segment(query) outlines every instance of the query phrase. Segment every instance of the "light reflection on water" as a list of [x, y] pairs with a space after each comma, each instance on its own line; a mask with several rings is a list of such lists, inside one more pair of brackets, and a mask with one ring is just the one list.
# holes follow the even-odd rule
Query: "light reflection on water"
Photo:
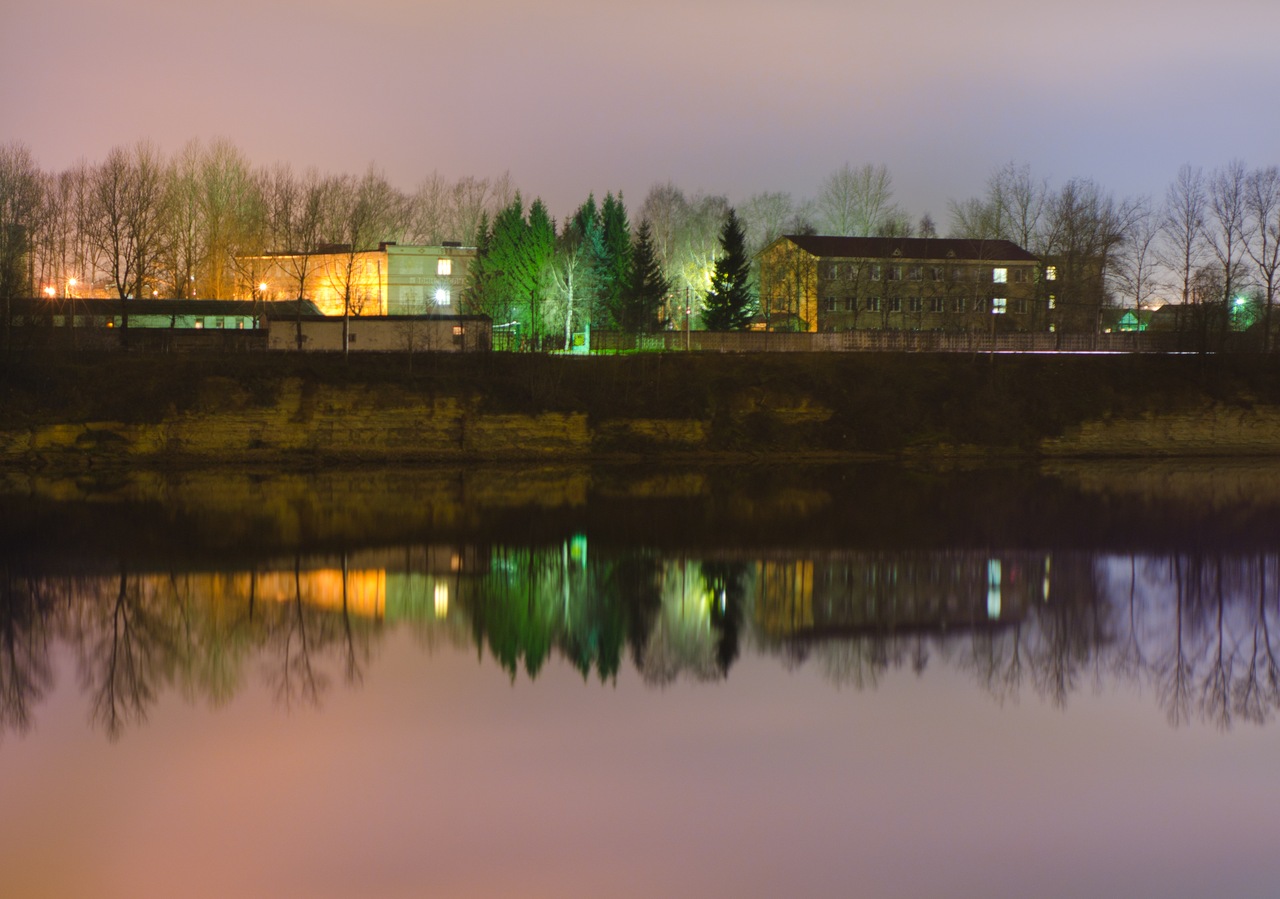
[[615, 680], [628, 659], [644, 683], [660, 687], [678, 680], [715, 681], [728, 678], [743, 651], [782, 659], [788, 667], [811, 665], [832, 685], [872, 689], [887, 671], [906, 667], [920, 675], [933, 663], [964, 671], [979, 690], [1000, 701], [1026, 694], [1062, 707], [1084, 687], [1106, 683], [1143, 690], [1173, 725], [1201, 721], [1221, 728], [1270, 722], [1280, 701], [1280, 557], [1275, 554], [1140, 556], [965, 549], [759, 554], [726, 550], [698, 557], [645, 549], [593, 551], [581, 533], [555, 546], [422, 545], [262, 561], [249, 569], [88, 572], [10, 577], [0, 720], [12, 732], [31, 727], [50, 682], [48, 653], [55, 642], [74, 648], [79, 681], [92, 706], [92, 721], [112, 737], [144, 718], [167, 690], [219, 704], [232, 699], [258, 671], [284, 706], [319, 702], [336, 681], [358, 685], [389, 631], [406, 629], [428, 646], [470, 648], [515, 678], [535, 678], [553, 655], [603, 682]]
[[[572, 476], [561, 502], [501, 504], [487, 491], [479, 514], [437, 484], [428, 515], [419, 485], [402, 511], [382, 492], [372, 508], [345, 492], [304, 507], [294, 486], [251, 485], [264, 502], [234, 528], [235, 483], [202, 505], [168, 485], [181, 504], [127, 501], [9, 504], [13, 532], [0, 581], [0, 866], [16, 895], [849, 895], [886, 896], [1269, 895], [1280, 874], [1268, 834], [1280, 822], [1275, 711], [1280, 699], [1280, 541], [1271, 529], [1277, 504], [1253, 489], [1224, 502], [1214, 475], [1160, 476], [1149, 495], [1104, 489], [1093, 471], [1075, 487], [1020, 476], [835, 480], [825, 471], [811, 480], [722, 491], [706, 475], [671, 477], [692, 499]], [[378, 539], [353, 539], [353, 517]]]

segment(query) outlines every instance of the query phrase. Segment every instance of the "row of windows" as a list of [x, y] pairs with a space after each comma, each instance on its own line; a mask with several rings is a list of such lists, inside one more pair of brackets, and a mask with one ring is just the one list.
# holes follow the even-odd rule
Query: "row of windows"
[[[977, 266], [951, 266], [897, 265], [885, 266], [873, 264], [864, 267], [856, 263], [827, 263], [823, 273], [826, 280], [857, 280], [864, 269], [870, 281], [888, 280], [893, 281], [940, 281], [949, 280], [954, 281], [977, 280], [983, 277], [986, 271], [990, 271], [990, 278], [993, 283], [1027, 283], [1034, 278], [1034, 270], [1029, 267], [999, 267], [984, 269]], [[1056, 268], [1048, 265], [1045, 276], [1047, 280], [1056, 280]]]
[[[920, 313], [926, 310], [931, 313], [965, 313], [980, 308], [976, 302], [971, 306], [968, 297], [932, 297], [928, 298], [916, 297], [903, 298], [895, 297], [884, 299], [877, 297], [867, 297], [860, 304], [853, 298], [829, 298], [824, 301], [824, 312], [853, 312], [857, 311], [876, 312], [884, 311], [901, 313], [905, 309], [909, 312]], [[990, 310], [994, 314], [1005, 314], [1011, 306], [1007, 298], [992, 298]], [[1026, 314], [1029, 310], [1029, 303], [1024, 297], [1013, 300], [1012, 311], [1016, 314]]]

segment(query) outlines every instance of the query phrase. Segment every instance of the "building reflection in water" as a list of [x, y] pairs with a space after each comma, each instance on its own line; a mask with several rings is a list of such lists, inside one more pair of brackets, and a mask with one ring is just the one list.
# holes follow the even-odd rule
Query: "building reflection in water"
[[406, 628], [425, 646], [480, 647], [513, 678], [535, 677], [553, 655], [565, 659], [587, 677], [615, 680], [628, 657], [645, 682], [659, 687], [683, 678], [704, 681], [726, 677], [743, 650], [777, 656], [790, 665], [815, 663], [830, 681], [869, 689], [893, 669], [924, 672], [934, 658], [970, 673], [979, 686], [1001, 701], [1027, 690], [1061, 706], [1085, 683], [1106, 678], [1148, 687], [1174, 725], [1200, 719], [1225, 728], [1238, 721], [1267, 722], [1280, 704], [1280, 648], [1276, 639], [1278, 556], [1194, 554], [1116, 556], [970, 549], [778, 552], [717, 551], [694, 557], [677, 552], [591, 547], [580, 534], [552, 546], [422, 545], [270, 560], [230, 570], [119, 570], [57, 574], [5, 562], [0, 617], [0, 728], [19, 732], [29, 728], [54, 679], [51, 653], [56, 642], [71, 646], [95, 724], [112, 736], [141, 721], [163, 691], [176, 689], [215, 705], [228, 701], [260, 670], [281, 704], [318, 703], [335, 682], [358, 684], [386, 632]]

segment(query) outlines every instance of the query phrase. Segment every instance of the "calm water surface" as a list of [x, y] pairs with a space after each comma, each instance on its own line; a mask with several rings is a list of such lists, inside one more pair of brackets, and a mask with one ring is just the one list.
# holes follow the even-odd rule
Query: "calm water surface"
[[1280, 888], [1274, 833], [1280, 821], [1280, 471], [1257, 463], [923, 472], [889, 469], [617, 471], [571, 469], [55, 478], [8, 476], [0, 528], [0, 863], [6, 896], [75, 896], [1275, 896]]

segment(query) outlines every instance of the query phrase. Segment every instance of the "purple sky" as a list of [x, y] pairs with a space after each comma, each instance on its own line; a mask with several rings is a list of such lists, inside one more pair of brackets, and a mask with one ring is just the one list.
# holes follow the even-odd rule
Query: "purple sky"
[[854, 3], [843, 0], [657, 0], [643, 5], [582, 0], [427, 2], [404, 0], [230, 0], [199, 4], [174, 0], [46, 0], [6, 8], [0, 36], [0, 142], [23, 141], [46, 170], [102, 160], [110, 148], [148, 138], [170, 153], [192, 138], [229, 137], [255, 164], [289, 160], [295, 167], [361, 173], [373, 162], [400, 188], [411, 191], [433, 169], [449, 178], [509, 174], [527, 196], [540, 195], [562, 216], [590, 191], [623, 190], [634, 208], [653, 184], [670, 179], [687, 192], [725, 193], [734, 203], [765, 189], [812, 196], [823, 177], [844, 163], [886, 163], [894, 178], [897, 198], [913, 216], [928, 211], [945, 223], [947, 200], [975, 195], [992, 169], [1013, 159], [1057, 184], [1072, 176], [1092, 177], [1119, 195], [1162, 192], [1184, 161], [1210, 169], [1238, 156], [1253, 167], [1280, 162], [1280, 83], [1276, 54], [1280, 7], [1274, 0], [1085, 0], [1055, 5], [997, 0]]

